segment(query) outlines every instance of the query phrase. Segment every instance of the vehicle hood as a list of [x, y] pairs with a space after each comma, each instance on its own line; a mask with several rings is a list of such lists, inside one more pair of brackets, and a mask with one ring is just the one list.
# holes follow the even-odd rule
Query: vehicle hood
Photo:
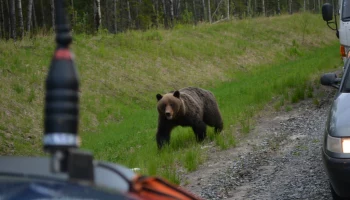
[[336, 137], [350, 137], [350, 93], [342, 93], [336, 97], [334, 101], [330, 110], [327, 126], [327, 128], [329, 135]]

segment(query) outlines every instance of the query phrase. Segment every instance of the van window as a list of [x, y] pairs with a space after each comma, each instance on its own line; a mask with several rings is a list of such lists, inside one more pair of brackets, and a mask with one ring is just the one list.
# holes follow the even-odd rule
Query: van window
[[350, 21], [350, 0], [343, 0], [342, 11], [342, 17], [341, 15], [342, 21]]

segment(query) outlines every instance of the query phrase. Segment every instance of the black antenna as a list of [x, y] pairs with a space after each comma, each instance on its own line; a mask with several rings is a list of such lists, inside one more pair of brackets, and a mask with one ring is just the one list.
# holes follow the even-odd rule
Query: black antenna
[[72, 41], [72, 37], [70, 33], [70, 27], [67, 21], [65, 14], [64, 5], [64, 1], [62, 0], [55, 0], [55, 8], [56, 8], [55, 12], [56, 19], [55, 17], [56, 35], [56, 40], [58, 47], [68, 48]]
[[[67, 21], [64, 8], [64, 0], [55, 0], [55, 14], [56, 39], [57, 47], [54, 53], [46, 81], [46, 89], [44, 125], [44, 151], [51, 153], [52, 163], [52, 171], [56, 173], [61, 172], [69, 172], [70, 178], [89, 181], [93, 180], [93, 172], [92, 155], [86, 152], [79, 151], [80, 140], [78, 134], [79, 110], [79, 83], [78, 76], [71, 51], [69, 49], [72, 39], [70, 31], [70, 27]], [[81, 163], [85, 163], [83, 169]]]

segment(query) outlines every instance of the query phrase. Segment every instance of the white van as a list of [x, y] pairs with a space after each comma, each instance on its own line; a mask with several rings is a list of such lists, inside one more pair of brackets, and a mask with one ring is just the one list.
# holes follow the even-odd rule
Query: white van
[[[334, 22], [332, 21], [333, 19], [333, 6], [329, 3], [325, 3], [322, 7], [322, 12], [323, 18], [327, 23], [328, 26], [332, 29], [336, 31], [336, 35], [339, 39], [340, 43], [340, 51], [342, 58], [343, 56], [344, 63], [345, 61], [348, 53], [350, 49], [350, 0], [339, 0], [338, 5], [335, 10], [338, 10], [339, 16], [339, 29], [338, 26], [337, 16], [338, 15], [334, 14], [335, 20]], [[329, 25], [333, 23], [334, 23], [335, 24], [335, 28]]]

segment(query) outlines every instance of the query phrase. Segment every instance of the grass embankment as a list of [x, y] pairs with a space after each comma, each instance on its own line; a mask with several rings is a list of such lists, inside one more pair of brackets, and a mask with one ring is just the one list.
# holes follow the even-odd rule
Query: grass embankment
[[[197, 86], [211, 90], [217, 97], [224, 120], [225, 129], [221, 135], [215, 135], [210, 127], [206, 142], [213, 141], [222, 148], [227, 148], [235, 145], [236, 128], [240, 127], [242, 132], [248, 132], [251, 127], [250, 118], [277, 95], [276, 109], [280, 108], [287, 102], [294, 102], [307, 97], [312, 98], [312, 85], [317, 81], [320, 74], [341, 63], [338, 51], [339, 45], [334, 33], [328, 28], [320, 15], [303, 14], [297, 15], [234, 21], [212, 25], [203, 24], [196, 27], [188, 26], [178, 26], [173, 31], [155, 30], [144, 32], [130, 32], [116, 35], [102, 34], [95, 36], [75, 35], [72, 49], [75, 54], [81, 82], [81, 114], [80, 131], [83, 141], [83, 148], [92, 150], [96, 158], [118, 163], [131, 167], [140, 167], [143, 173], [162, 176], [175, 183], [179, 183], [178, 171], [195, 170], [198, 165], [205, 160], [205, 150], [201, 149], [201, 145], [196, 143], [191, 129], [178, 127], [173, 131], [170, 146], [159, 153], [156, 148], [155, 135], [157, 125], [156, 94], [189, 86]], [[44, 81], [55, 45], [53, 37], [43, 36], [17, 42], [0, 41], [0, 67], [1, 77], [0, 88], [1, 92], [0, 105], [0, 155], [42, 155], [41, 139], [42, 135]]]

